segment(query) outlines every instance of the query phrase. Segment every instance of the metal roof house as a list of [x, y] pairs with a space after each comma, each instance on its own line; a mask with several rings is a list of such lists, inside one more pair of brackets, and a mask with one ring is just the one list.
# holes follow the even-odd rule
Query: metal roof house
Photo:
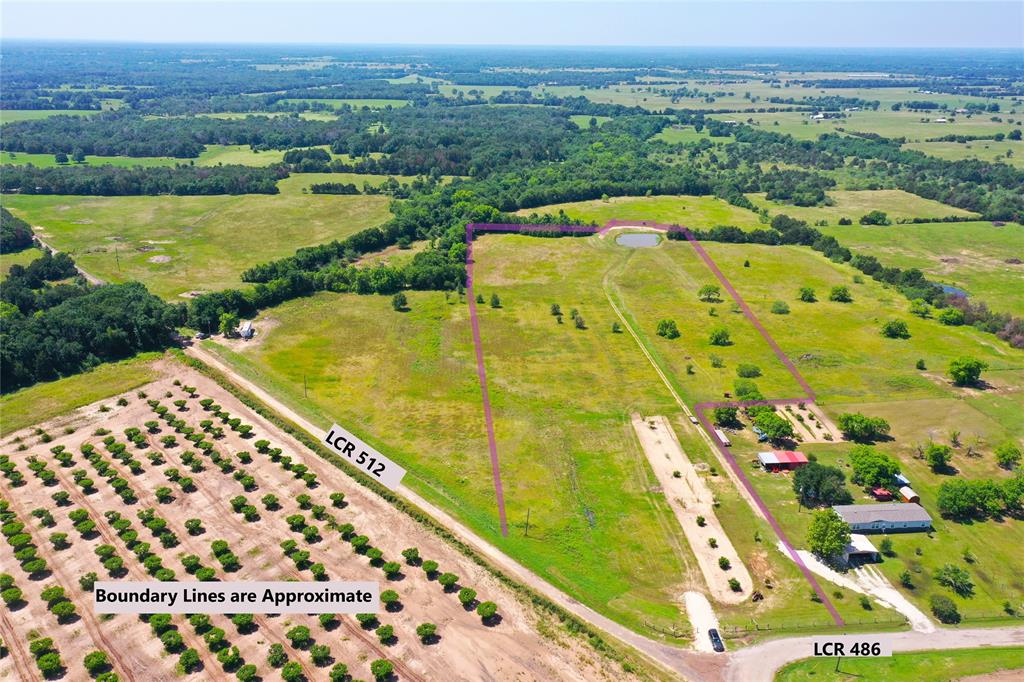
[[849, 524], [852, 531], [858, 533], [871, 533], [896, 531], [909, 532], [917, 532], [930, 530], [932, 525], [931, 518], [925, 509], [916, 503], [897, 503], [881, 503], [857, 505], [837, 505], [832, 507], [844, 521]]
[[758, 459], [764, 469], [770, 471], [791, 470], [807, 464], [809, 459], [801, 452], [793, 451], [771, 451], [758, 453]]

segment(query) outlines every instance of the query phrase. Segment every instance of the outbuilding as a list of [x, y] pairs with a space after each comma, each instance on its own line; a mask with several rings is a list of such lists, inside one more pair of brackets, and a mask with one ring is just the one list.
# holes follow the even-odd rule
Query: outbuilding
[[904, 486], [910, 486], [910, 481], [903, 474], [898, 473], [894, 475], [894, 479], [899, 485]]
[[872, 490], [871, 493], [874, 498], [879, 501], [890, 501], [893, 497], [891, 492], [887, 489], [878, 487]]
[[927, 511], [917, 503], [889, 502], [859, 505], [837, 505], [832, 508], [850, 527], [851, 531], [859, 533], [898, 532], [921, 532], [930, 530], [932, 526], [931, 518]]
[[802, 452], [792, 451], [771, 451], [758, 453], [758, 459], [765, 470], [773, 472], [796, 469], [808, 463], [808, 458]]
[[731, 446], [731, 442], [723, 430], [719, 429], [715, 429], [715, 434], [724, 446]]
[[919, 495], [908, 486], [902, 486], [899, 491], [901, 499], [905, 502], [920, 503], [920, 499]]
[[866, 536], [862, 534], [851, 534], [851, 540], [846, 546], [843, 551], [843, 557], [846, 564], [851, 565], [879, 562], [881, 558], [880, 552], [874, 546]]
[[253, 324], [251, 320], [244, 322], [239, 329], [239, 334], [241, 338], [246, 339], [250, 339], [255, 335], [255, 330]]

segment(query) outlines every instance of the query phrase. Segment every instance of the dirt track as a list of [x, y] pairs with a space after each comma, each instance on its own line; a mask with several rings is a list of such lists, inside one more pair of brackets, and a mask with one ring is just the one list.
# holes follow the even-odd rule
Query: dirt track
[[[666, 417], [644, 417], [634, 414], [630, 420], [665, 496], [688, 540], [691, 550], [697, 559], [709, 591], [716, 601], [727, 604], [739, 604], [750, 596], [753, 582], [748, 570], [732, 544], [716, 516], [713, 495], [685, 454]], [[727, 582], [731, 578], [737, 579], [743, 589], [739, 592], [731, 590]], [[719, 557], [726, 557], [732, 565], [727, 571], [719, 567]], [[705, 526], [698, 525], [698, 517], [703, 517]], [[709, 544], [713, 540], [717, 546], [713, 548]]]

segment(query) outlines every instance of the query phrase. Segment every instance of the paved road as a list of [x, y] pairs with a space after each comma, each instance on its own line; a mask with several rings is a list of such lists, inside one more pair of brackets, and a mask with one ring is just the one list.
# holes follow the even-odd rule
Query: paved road
[[[419, 507], [506, 574], [535, 590], [591, 625], [639, 651], [685, 680], [696, 682], [747, 682], [770, 681], [777, 670], [790, 662], [807, 657], [810, 637], [793, 637], [781, 638], [725, 654], [707, 654], [676, 648], [643, 636], [613, 621], [552, 586], [545, 580], [509, 557], [496, 546], [485, 540], [447, 513], [402, 485], [397, 492]], [[894, 651], [963, 648], [1002, 645], [1024, 645], [1024, 625], [1008, 628], [943, 630], [933, 633], [905, 632], [884, 634], [892, 638]], [[317, 438], [323, 431], [257, 385], [239, 374], [206, 349], [193, 345], [186, 352], [221, 371], [235, 383], [255, 395], [272, 409]]]
[[[811, 648], [811, 637], [791, 637], [770, 641], [731, 653], [724, 677], [729, 682], [771, 682], [776, 672], [790, 662], [808, 657]], [[889, 633], [884, 636], [892, 642], [893, 652], [974, 648], [988, 646], [1024, 646], [1024, 625], [1006, 628], [990, 629], [945, 629], [930, 633], [912, 632]]]

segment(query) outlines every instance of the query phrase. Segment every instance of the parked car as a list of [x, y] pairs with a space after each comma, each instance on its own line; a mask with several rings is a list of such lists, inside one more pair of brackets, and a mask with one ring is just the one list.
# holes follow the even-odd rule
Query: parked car
[[711, 641], [714, 651], [719, 652], [724, 652], [725, 650], [724, 644], [717, 630], [713, 628], [708, 631], [710, 641]]
[[690, 416], [689, 419], [693, 424], [699, 424], [699, 423], [698, 419], [694, 416]]

